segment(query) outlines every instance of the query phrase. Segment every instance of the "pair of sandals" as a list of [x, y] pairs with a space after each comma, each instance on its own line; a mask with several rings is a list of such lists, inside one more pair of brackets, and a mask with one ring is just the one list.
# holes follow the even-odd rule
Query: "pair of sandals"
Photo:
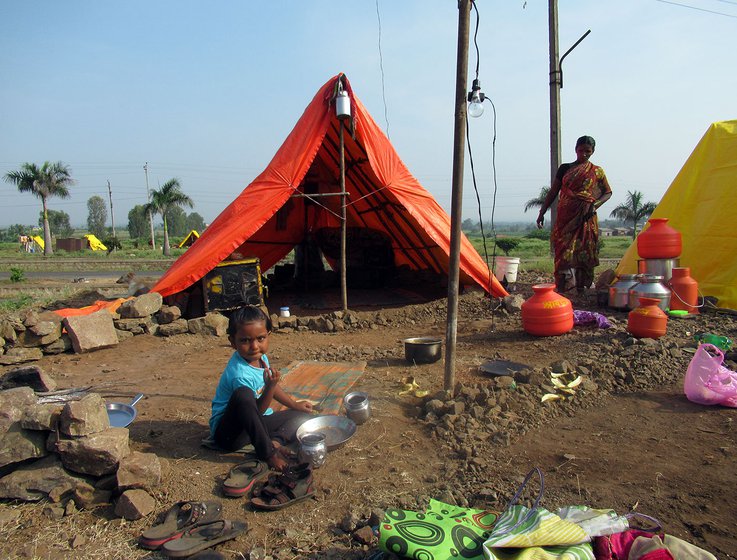
[[151, 550], [160, 550], [167, 556], [173, 558], [190, 557], [194, 560], [213, 560], [224, 558], [219, 552], [207, 550], [217, 544], [233, 539], [248, 529], [245, 522], [222, 519], [222, 504], [217, 501], [181, 501], [173, 505], [167, 512], [162, 523], [158, 524], [143, 532], [139, 539], [139, 545], [143, 548]]
[[[251, 498], [249, 503], [255, 509], [271, 511], [278, 510], [314, 496], [312, 469], [310, 463], [291, 464], [285, 471], [278, 473], [271, 471], [266, 463], [257, 459], [251, 459], [245, 462], [235, 466], [230, 472], [223, 484], [223, 493], [230, 497], [239, 497], [250, 494]], [[257, 488], [258, 483], [265, 481], [263, 485]]]

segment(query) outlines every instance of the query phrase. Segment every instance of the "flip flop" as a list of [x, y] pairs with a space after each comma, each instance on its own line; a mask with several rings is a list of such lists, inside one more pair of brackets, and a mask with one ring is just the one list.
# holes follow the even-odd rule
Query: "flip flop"
[[229, 475], [223, 483], [223, 493], [229, 497], [240, 497], [248, 493], [253, 487], [256, 482], [268, 477], [270, 470], [268, 465], [264, 462], [257, 459], [252, 459], [235, 466], [230, 470]]
[[172, 558], [179, 558], [192, 556], [196, 553], [207, 549], [217, 544], [233, 539], [246, 530], [248, 525], [244, 522], [234, 521], [225, 519], [198, 525], [186, 531], [181, 538], [165, 543], [162, 550], [165, 555]]
[[188, 529], [200, 523], [208, 523], [219, 519], [222, 514], [222, 504], [218, 501], [206, 501], [202, 502], [190, 501], [180, 501], [173, 505], [168, 511], [163, 522], [144, 531], [139, 538], [139, 544], [143, 549], [156, 550], [160, 548], [167, 542], [180, 537]]
[[311, 497], [314, 495], [312, 469], [307, 465], [299, 465], [297, 469], [289, 471], [269, 480], [269, 484], [261, 489], [258, 496], [251, 499], [250, 504], [256, 509], [271, 511], [279, 510]]

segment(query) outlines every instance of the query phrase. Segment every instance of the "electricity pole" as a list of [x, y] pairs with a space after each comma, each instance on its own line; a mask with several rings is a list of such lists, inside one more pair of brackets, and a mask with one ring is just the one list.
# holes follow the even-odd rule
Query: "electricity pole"
[[[113, 238], [114, 242], [117, 242], [115, 226], [114, 220], [113, 205], [111, 186], [109, 179], [107, 182], [108, 187], [110, 207]], [[113, 246], [113, 251], [115, 250], [115, 246]]]
[[466, 118], [468, 53], [471, 0], [458, 0], [459, 11], [455, 111], [451, 213], [451, 230], [448, 275], [448, 296], [446, 338], [446, 353], [444, 379], [444, 390], [451, 391], [455, 384], [455, 363], [459, 290], [462, 203]]
[[[155, 250], [156, 248], [155, 243], [154, 230], [153, 217], [150, 209], [148, 213], [149, 215], [150, 229], [151, 243], [152, 249]], [[150, 204], [151, 198], [149, 187], [147, 161], [144, 166], [146, 180], [147, 196], [147, 200]]]

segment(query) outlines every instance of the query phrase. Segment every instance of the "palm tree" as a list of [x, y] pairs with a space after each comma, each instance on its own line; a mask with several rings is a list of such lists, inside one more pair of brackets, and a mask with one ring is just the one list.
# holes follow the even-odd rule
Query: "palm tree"
[[168, 181], [158, 190], [152, 190], [150, 202], [144, 206], [146, 212], [158, 213], [163, 217], [164, 231], [164, 242], [163, 251], [165, 256], [169, 256], [170, 252], [168, 230], [166, 215], [168, 210], [172, 207], [177, 206], [184, 206], [193, 207], [193, 202], [191, 198], [182, 192], [180, 183], [178, 179], [174, 178]]
[[627, 199], [625, 203], [619, 205], [610, 212], [610, 217], [621, 220], [625, 222], [632, 222], [633, 226], [633, 240], [637, 234], [637, 225], [642, 219], [649, 216], [655, 209], [657, 205], [652, 202], [642, 203], [643, 192], [635, 191], [628, 191]]
[[551, 188], [547, 186], [542, 186], [538, 198], [531, 199], [527, 201], [524, 207], [524, 212], [534, 208], [541, 208], [543, 205], [548, 194]]
[[47, 161], [39, 167], [32, 163], [24, 163], [19, 170], [6, 173], [4, 177], [5, 181], [16, 185], [20, 192], [29, 192], [41, 199], [43, 211], [44, 247], [44, 255], [47, 256], [53, 253], [48, 216], [47, 199], [53, 196], [57, 196], [61, 198], [66, 198], [70, 197], [68, 187], [76, 182], [71, 178], [71, 172], [68, 166], [59, 161], [53, 164]]

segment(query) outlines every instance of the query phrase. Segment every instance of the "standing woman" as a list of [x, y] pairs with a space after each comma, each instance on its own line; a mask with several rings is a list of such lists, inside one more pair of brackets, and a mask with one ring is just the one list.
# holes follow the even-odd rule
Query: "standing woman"
[[603, 169], [593, 164], [589, 160], [595, 149], [595, 140], [590, 136], [582, 136], [577, 140], [575, 149], [577, 157], [576, 162], [563, 164], [558, 168], [554, 181], [537, 217], [537, 228], [543, 227], [545, 213], [558, 195], [559, 197], [557, 216], [552, 229], [551, 238], [554, 250], [555, 281], [557, 291], [562, 293], [571, 289], [575, 285], [579, 294], [593, 283], [595, 267], [599, 264], [598, 253], [599, 228], [596, 210], [610, 198], [612, 193]]

